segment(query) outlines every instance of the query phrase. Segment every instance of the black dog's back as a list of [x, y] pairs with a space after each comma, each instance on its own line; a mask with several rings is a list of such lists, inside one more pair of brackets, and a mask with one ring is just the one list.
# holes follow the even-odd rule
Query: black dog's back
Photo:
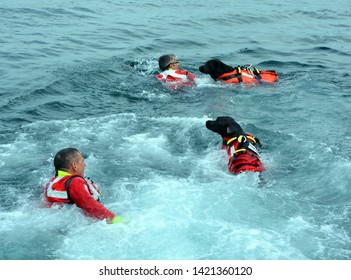
[[212, 77], [211, 78], [215, 80], [223, 74], [226, 73], [231, 72], [235, 69], [234, 68], [230, 66], [225, 64], [221, 61], [217, 59], [214, 59], [207, 61], [205, 64], [199, 67], [199, 70], [201, 73], [208, 74]]

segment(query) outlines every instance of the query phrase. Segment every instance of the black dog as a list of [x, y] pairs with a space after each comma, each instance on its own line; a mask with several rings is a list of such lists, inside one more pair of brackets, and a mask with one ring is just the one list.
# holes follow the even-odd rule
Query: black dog
[[221, 61], [217, 59], [213, 59], [208, 61], [203, 65], [199, 67], [199, 71], [203, 73], [208, 74], [216, 81], [222, 80], [226, 83], [240, 83], [251, 84], [268, 83], [272, 83], [277, 82], [278, 78], [278, 74], [273, 70], [263, 70], [261, 71], [254, 67], [248, 65], [244, 66], [238, 66], [234, 68], [230, 66], [225, 64]]
[[213, 121], [211, 120], [206, 121], [206, 127], [210, 130], [222, 136], [222, 149], [227, 149], [228, 159], [228, 170], [235, 174], [248, 171], [251, 172], [261, 172], [266, 170], [260, 160], [257, 148], [261, 147], [260, 141], [251, 134], [245, 133], [239, 124], [232, 118], [228, 116], [222, 116]]

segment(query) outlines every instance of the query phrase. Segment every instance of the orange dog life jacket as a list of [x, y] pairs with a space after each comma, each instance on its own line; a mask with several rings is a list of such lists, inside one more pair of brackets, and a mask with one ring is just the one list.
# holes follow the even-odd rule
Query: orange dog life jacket
[[222, 80], [226, 83], [240, 83], [251, 84], [268, 83], [272, 83], [277, 82], [278, 78], [278, 75], [276, 71], [272, 70], [263, 70], [261, 71], [251, 66], [248, 67], [244, 66], [245, 67], [238, 66], [231, 72], [225, 73], [218, 77], [217, 80]]

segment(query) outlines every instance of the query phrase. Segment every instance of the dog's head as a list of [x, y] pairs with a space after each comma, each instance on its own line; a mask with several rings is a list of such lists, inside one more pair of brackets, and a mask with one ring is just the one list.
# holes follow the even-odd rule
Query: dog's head
[[228, 137], [237, 137], [241, 135], [245, 135], [245, 133], [239, 124], [232, 118], [228, 116], [227, 116], [216, 117], [218, 118], [215, 120], [210, 120], [206, 121], [206, 127], [210, 130], [221, 135], [223, 137], [221, 138]]
[[234, 68], [230, 66], [225, 64], [221, 61], [217, 59], [213, 59], [208, 61], [203, 65], [202, 64], [199, 68], [199, 71], [205, 74], [209, 74], [211, 77], [211, 78], [215, 80], [220, 76], [225, 73], [231, 72], [235, 69]]

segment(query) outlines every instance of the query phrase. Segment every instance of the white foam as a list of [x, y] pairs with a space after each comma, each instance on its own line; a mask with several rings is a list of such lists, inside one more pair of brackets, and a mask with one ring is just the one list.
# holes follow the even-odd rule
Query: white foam
[[[18, 205], [6, 204], [10, 211], [0, 213], [2, 224], [1, 230], [8, 239], [10, 232], [17, 231], [19, 236], [26, 233], [26, 228], [32, 228], [24, 242], [29, 243], [32, 237], [38, 242], [40, 236], [56, 235], [60, 242], [45, 241], [52, 258], [63, 259], [221, 259], [225, 258], [256, 259], [304, 259], [315, 255], [314, 250], [320, 250], [321, 254], [325, 254], [327, 240], [334, 241], [335, 227], [301, 215], [292, 215], [302, 207], [316, 212], [320, 207], [301, 200], [301, 192], [288, 188], [277, 174], [285, 172], [284, 168], [291, 168], [290, 164], [301, 163], [300, 154], [289, 154], [289, 150], [298, 147], [306, 151], [304, 161], [323, 166], [319, 159], [332, 155], [326, 149], [292, 138], [283, 152], [272, 145], [261, 152], [263, 162], [267, 165], [268, 183], [260, 188], [258, 173], [247, 173], [235, 176], [228, 172], [226, 153], [220, 149], [220, 139], [203, 128], [208, 117], [138, 117], [134, 114], [117, 114], [108, 116], [62, 121], [37, 122], [26, 126], [16, 134], [14, 142], [1, 146], [0, 162], [4, 162], [1, 169], [13, 164], [17, 169], [20, 164], [36, 166], [21, 193], [9, 186]], [[102, 191], [104, 205], [125, 218], [125, 224], [109, 225], [104, 221], [94, 221], [84, 216], [80, 210], [74, 207], [68, 207], [60, 210], [36, 208], [31, 203], [40, 193], [39, 187], [51, 177], [53, 155], [57, 150], [67, 146], [76, 146], [86, 154], [86, 174], [99, 184]], [[339, 159], [331, 169], [347, 179], [350, 162]], [[315, 190], [313, 182], [303, 189], [322, 199], [326, 189]], [[348, 193], [346, 184], [333, 187], [333, 192]], [[347, 243], [347, 233], [339, 232], [342, 241]], [[276, 143], [286, 136], [274, 133]], [[311, 245], [306, 249], [301, 240], [309, 240]], [[325, 178], [332, 184], [333, 180], [322, 173], [320, 178]], [[290, 162], [285, 161], [286, 156], [290, 156]], [[324, 240], [321, 244], [318, 240], [321, 236]], [[53, 133], [48, 133], [48, 125]]]

